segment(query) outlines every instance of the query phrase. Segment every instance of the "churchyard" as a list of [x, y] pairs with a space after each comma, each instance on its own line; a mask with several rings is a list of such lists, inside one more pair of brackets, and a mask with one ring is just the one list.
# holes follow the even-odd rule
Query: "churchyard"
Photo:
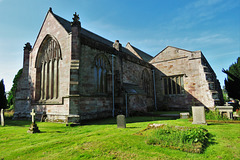
[[[126, 117], [126, 128], [118, 128], [117, 125], [116, 118], [111, 118], [86, 122], [79, 126], [71, 127], [61, 123], [39, 122], [35, 122], [39, 128], [40, 133], [29, 134], [27, 132], [32, 122], [30, 121], [15, 121], [6, 117], [5, 122], [5, 126], [0, 126], [0, 159], [83, 159], [202, 159], [240, 159], [240, 123], [231, 123], [211, 122], [207, 121], [208, 125], [191, 124], [193, 123], [190, 119], [180, 119], [165, 117], [143, 116], [139, 117]], [[171, 126], [194, 127], [200, 127], [208, 130], [209, 133], [213, 135], [203, 153], [191, 153], [165, 147], [161, 147], [158, 145], [147, 144], [148, 137], [147, 132], [144, 132], [149, 124], [163, 124]]]

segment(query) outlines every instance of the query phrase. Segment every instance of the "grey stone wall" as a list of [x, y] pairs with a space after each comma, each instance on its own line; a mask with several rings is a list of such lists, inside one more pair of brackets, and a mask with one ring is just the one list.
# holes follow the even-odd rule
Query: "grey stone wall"
[[[209, 81], [207, 80], [206, 73], [202, 64], [203, 59], [206, 61], [201, 52], [202, 51], [197, 51], [193, 52], [173, 47], [168, 47], [165, 49], [153, 59], [149, 62], [152, 64], [159, 70], [156, 72], [157, 82], [157, 86], [156, 84], [157, 89], [158, 105], [163, 109], [188, 110], [189, 107], [196, 105], [202, 105], [212, 110], [216, 102], [212, 94], [219, 91], [215, 89], [211, 90], [209, 87]], [[172, 76], [176, 75], [183, 75], [184, 86], [184, 90], [185, 90], [184, 94], [166, 95], [164, 93], [163, 81], [163, 77]], [[216, 76], [212, 76], [213, 82], [216, 86], [220, 87], [217, 81]], [[210, 74], [215, 75], [214, 70], [211, 70]]]

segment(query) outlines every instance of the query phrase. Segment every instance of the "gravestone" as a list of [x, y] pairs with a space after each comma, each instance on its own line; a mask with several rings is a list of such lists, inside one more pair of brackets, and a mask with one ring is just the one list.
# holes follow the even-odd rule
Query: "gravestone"
[[192, 106], [192, 112], [193, 120], [192, 124], [203, 124], [207, 125], [205, 115], [205, 111], [204, 106]]
[[33, 111], [29, 114], [32, 116], [32, 123], [28, 131], [26, 132], [29, 133], [40, 133], [40, 129], [39, 131], [37, 124], [35, 124], [35, 116], [36, 114], [34, 109], [31, 110]]
[[42, 112], [44, 113], [42, 114], [40, 122], [46, 122], [47, 118], [47, 116], [46, 112]]
[[1, 126], [2, 126], [6, 125], [4, 123], [4, 109], [1, 109]]
[[123, 115], [118, 115], [117, 118], [117, 128], [126, 128], [126, 123], [125, 116]]
[[186, 113], [180, 113], [180, 119], [188, 119], [190, 116], [189, 112], [184, 112]]
[[225, 106], [216, 106], [216, 108], [215, 109], [219, 111], [217, 112], [221, 113], [219, 114], [223, 116], [226, 115], [226, 117], [230, 118], [228, 119], [233, 119], [233, 107], [231, 106], [226, 102]]

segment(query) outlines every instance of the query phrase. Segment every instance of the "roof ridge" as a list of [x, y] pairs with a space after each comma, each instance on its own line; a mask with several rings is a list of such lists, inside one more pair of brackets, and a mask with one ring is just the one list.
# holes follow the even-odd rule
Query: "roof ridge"
[[138, 50], [147, 55], [151, 57], [154, 57], [149, 54], [134, 46], [133, 46], [130, 44], [132, 47]]
[[148, 62], [154, 57], [152, 56], [138, 48], [130, 44], [130, 42], [128, 42], [126, 46], [127, 48], [128, 44], [140, 58], [145, 61]]
[[56, 19], [63, 27], [68, 33], [71, 32], [71, 22], [63, 18], [52, 12], [51, 11], [52, 14]]

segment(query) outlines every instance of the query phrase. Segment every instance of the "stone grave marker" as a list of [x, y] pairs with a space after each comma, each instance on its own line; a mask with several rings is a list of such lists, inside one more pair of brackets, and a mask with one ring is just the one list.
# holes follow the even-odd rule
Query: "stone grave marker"
[[186, 113], [180, 113], [180, 119], [188, 119], [190, 116], [189, 112], [184, 112]]
[[4, 126], [5, 125], [4, 120], [4, 109], [1, 109], [1, 126]]
[[192, 106], [192, 112], [193, 120], [192, 124], [203, 124], [207, 125], [205, 115], [205, 111], [204, 106]]
[[229, 119], [233, 119], [233, 107], [231, 106], [226, 102], [225, 106], [216, 106], [216, 108], [215, 108], [220, 114], [220, 115], [224, 116], [225, 114]]
[[39, 131], [37, 124], [35, 124], [35, 116], [36, 114], [34, 109], [31, 110], [33, 111], [29, 114], [32, 116], [32, 123], [28, 131], [26, 132], [29, 133], [40, 133], [40, 129]]
[[117, 128], [126, 128], [126, 123], [125, 116], [123, 115], [118, 115], [117, 118]]

